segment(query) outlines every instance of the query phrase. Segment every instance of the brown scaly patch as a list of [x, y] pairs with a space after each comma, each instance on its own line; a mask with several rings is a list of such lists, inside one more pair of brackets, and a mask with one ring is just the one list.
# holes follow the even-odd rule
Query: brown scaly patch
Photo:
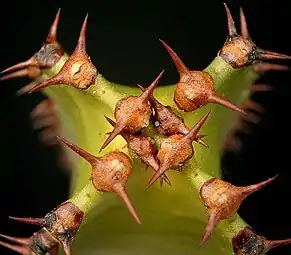
[[8, 241], [13, 242], [11, 243], [0, 241], [0, 245], [16, 252], [23, 255], [57, 255], [59, 244], [59, 243], [47, 230], [43, 229], [41, 229], [33, 234], [31, 237], [27, 238], [17, 237], [13, 237], [1, 234], [0, 235], [0, 236]]
[[285, 60], [291, 60], [291, 56], [285, 55], [270, 51], [264, 50], [258, 47], [253, 41], [249, 35], [247, 24], [244, 13], [242, 8], [240, 8], [241, 30], [242, 35], [238, 34], [230, 11], [225, 3], [224, 4], [226, 11], [228, 23], [228, 27], [229, 33], [225, 43], [222, 48], [219, 52], [219, 56], [222, 58], [234, 68], [241, 68], [246, 67], [252, 64], [260, 61], [280, 59]]
[[63, 84], [75, 87], [81, 89], [86, 89], [95, 83], [98, 73], [97, 69], [96, 69], [86, 51], [86, 33], [88, 14], [83, 23], [77, 45], [73, 53], [65, 63], [61, 69], [58, 74], [49, 79], [48, 79], [32, 88], [29, 92], [30, 93], [49, 86], [58, 85]]
[[213, 77], [208, 73], [204, 71], [193, 71], [188, 69], [179, 57], [170, 46], [166, 44], [163, 40], [160, 40], [163, 45], [168, 52], [174, 63], [180, 75], [180, 79], [176, 86], [174, 96], [174, 100], [178, 108], [186, 112], [194, 111], [200, 108], [209, 103], [213, 103], [218, 104], [243, 114], [246, 114], [242, 109], [229, 101], [225, 98], [217, 94], [215, 90]]
[[267, 253], [269, 251], [274, 248], [282, 246], [291, 244], [291, 239], [279, 240], [268, 240], [264, 237], [257, 234], [252, 228], [248, 227], [247, 227], [242, 230], [235, 236], [234, 236], [232, 240], [233, 250], [235, 255], [259, 255]]
[[27, 76], [31, 78], [34, 78], [40, 75], [45, 69], [49, 69], [55, 65], [63, 55], [64, 51], [60, 45], [57, 40], [57, 30], [59, 22], [60, 14], [60, 8], [56, 15], [53, 23], [47, 36], [47, 37], [40, 50], [36, 53], [29, 59], [25, 61], [12, 66], [6, 69], [1, 72], [2, 73], [12, 72], [1, 77], [0, 80], [6, 80], [19, 77], [23, 77]]
[[[189, 128], [185, 125], [184, 119], [176, 114], [173, 109], [169, 106], [165, 106], [158, 101], [152, 94], [149, 98], [149, 101], [154, 111], [153, 112], [153, 118], [155, 125], [156, 130], [160, 133], [166, 136], [170, 136], [176, 134], [181, 134], [185, 135], [190, 132]], [[197, 137], [195, 137], [195, 141], [206, 147], [208, 147], [208, 145], [201, 139], [207, 135], [197, 135]], [[145, 88], [144, 88], [140, 85], [137, 86], [143, 91], [145, 91]]]
[[74, 144], [59, 136], [57, 137], [67, 146], [90, 163], [92, 167], [92, 183], [97, 191], [108, 192], [113, 192], [117, 194], [124, 202], [133, 218], [135, 219], [138, 224], [142, 224], [141, 223], [129, 198], [126, 191], [126, 185], [127, 181], [133, 170], [131, 159], [125, 154], [121, 152], [112, 152], [105, 155], [101, 157], [97, 157], [93, 155]]
[[246, 197], [264, 187], [275, 179], [277, 177], [274, 177], [260, 183], [247, 186], [246, 187], [236, 186], [224, 181], [217, 178], [212, 178], [205, 182], [202, 186], [200, 190], [200, 195], [204, 204], [207, 209], [208, 213], [208, 221], [205, 232], [201, 241], [201, 245], [205, 243], [210, 237], [215, 227], [221, 220], [226, 219], [231, 217], [235, 214]]
[[178, 134], [170, 136], [162, 141], [160, 148], [157, 155], [158, 160], [160, 165], [158, 170], [153, 176], [150, 180], [146, 188], [147, 189], [163, 174], [170, 169], [176, 169], [182, 166], [186, 162], [194, 155], [194, 151], [192, 143], [196, 138], [199, 131], [207, 119], [210, 113], [208, 113], [198, 121], [198, 122], [186, 135]]
[[29, 224], [38, 225], [44, 227], [48, 231], [50, 235], [56, 239], [63, 245], [64, 251], [66, 255], [72, 255], [71, 247], [72, 243], [81, 224], [84, 216], [84, 214], [77, 206], [70, 202], [66, 201], [42, 218], [29, 218], [9, 217], [20, 222]]
[[129, 96], [118, 101], [116, 105], [114, 115], [115, 115], [116, 123], [113, 130], [100, 148], [100, 152], [118, 135], [122, 132], [125, 131], [133, 134], [141, 131], [149, 125], [150, 120], [152, 113], [151, 105], [148, 100], [155, 88], [158, 84], [164, 72], [163, 70], [152, 83], [141, 95], [137, 96]]
[[[124, 131], [119, 134], [126, 140], [128, 148], [130, 149], [137, 154], [142, 161], [148, 166], [152, 168], [155, 172], [159, 170], [159, 164], [157, 159], [156, 158], [156, 149], [150, 137], [146, 137], [145, 135], [141, 134], [132, 134], [128, 132]], [[160, 178], [161, 187], [164, 181], [169, 185], [171, 186], [170, 180], [169, 179], [166, 174], [163, 174]], [[105, 115], [106, 120], [114, 127], [116, 124], [113, 120], [106, 116]]]

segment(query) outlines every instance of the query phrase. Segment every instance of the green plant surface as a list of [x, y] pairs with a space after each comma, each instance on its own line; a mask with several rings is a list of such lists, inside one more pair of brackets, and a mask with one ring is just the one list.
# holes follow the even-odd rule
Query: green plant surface
[[[73, 248], [75, 253], [86, 252], [87, 248], [99, 251], [100, 247], [110, 254], [115, 254], [116, 250], [124, 250], [124, 254], [130, 250], [140, 253], [140, 244], [150, 249], [143, 248], [144, 255], [155, 252], [170, 254], [175, 254], [179, 252], [190, 254], [198, 249], [200, 254], [207, 254], [220, 251], [216, 254], [226, 254], [226, 251], [233, 253], [230, 241], [234, 234], [246, 224], [238, 216], [234, 217], [235, 224], [221, 224], [221, 229], [217, 230], [211, 242], [203, 248], [199, 249], [199, 244], [207, 219], [207, 214], [199, 196], [199, 190], [204, 181], [214, 176], [220, 176], [220, 146], [233, 118], [236, 114], [218, 105], [212, 104], [198, 110], [194, 113], [184, 113], [178, 110], [173, 101], [173, 96], [175, 85], [160, 85], [154, 91], [155, 98], [164, 104], [175, 108], [183, 117], [188, 128], [194, 126], [201, 117], [210, 110], [211, 114], [200, 132], [207, 135], [207, 142], [210, 148], [205, 148], [199, 145], [195, 145], [195, 155], [188, 167], [184, 170], [184, 174], [176, 171], [170, 171], [168, 175], [174, 187], [154, 185], [149, 191], [144, 191], [144, 187], [151, 176], [151, 171], [145, 171], [145, 166], [134, 156], [134, 172], [128, 184], [129, 194], [142, 220], [141, 226], [135, 224], [119, 199], [111, 194], [99, 194], [93, 189], [89, 191], [90, 195], [89, 203], [95, 200], [94, 209], [90, 208], [95, 218], [81, 230], [84, 234], [77, 237]], [[111, 131], [112, 127], [106, 122], [104, 115], [113, 118], [114, 107], [118, 100], [127, 95], [138, 95], [142, 92], [136, 87], [110, 83], [101, 76], [94, 85], [84, 92], [72, 87], [64, 85], [58, 85], [45, 88], [44, 92], [55, 100], [63, 112], [61, 120], [78, 130], [77, 135], [69, 129], [67, 134], [65, 127], [62, 135], [82, 148], [97, 156], [99, 149], [106, 138], [106, 133]], [[244, 91], [258, 76], [251, 70], [234, 70], [218, 56], [206, 69], [210, 74], [219, 74], [216, 84], [217, 89], [233, 101], [239, 102], [243, 100], [237, 90]], [[81, 193], [81, 200], [85, 197], [82, 192], [82, 188], [89, 182], [91, 171], [90, 163], [81, 158], [76, 158], [74, 174], [76, 182], [72, 188], [73, 197]], [[126, 143], [122, 137], [117, 137], [102, 153], [103, 155], [112, 150], [121, 149]], [[76, 204], [85, 203], [82, 201], [73, 199]], [[169, 241], [173, 246], [165, 245]], [[98, 235], [98, 241], [93, 237]], [[90, 245], [87, 243], [90, 236]], [[133, 244], [138, 244], [135, 248]], [[127, 149], [123, 150], [128, 153]]]

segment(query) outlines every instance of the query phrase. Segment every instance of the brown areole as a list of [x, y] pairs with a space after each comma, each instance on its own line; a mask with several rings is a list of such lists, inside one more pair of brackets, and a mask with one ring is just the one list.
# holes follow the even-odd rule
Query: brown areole
[[187, 161], [194, 155], [194, 151], [192, 143], [195, 139], [199, 131], [205, 122], [208, 117], [210, 113], [209, 111], [205, 116], [201, 118], [195, 126], [185, 135], [179, 134], [173, 135], [165, 139], [164, 139], [158, 152], [157, 157], [160, 163], [160, 166], [158, 170], [150, 180], [146, 188], [147, 189], [163, 174], [170, 169], [176, 169], [183, 165]]
[[180, 75], [180, 79], [176, 86], [174, 96], [174, 100], [177, 106], [182, 110], [186, 112], [194, 111], [200, 108], [209, 103], [213, 103], [218, 104], [243, 114], [246, 114], [242, 109], [216, 93], [214, 85], [214, 81], [210, 74], [204, 71], [192, 71], [188, 69], [179, 57], [173, 50], [173, 49], [162, 40], [160, 40], [163, 45], [166, 49], [171, 57]]
[[[154, 110], [153, 119], [155, 123], [155, 127], [158, 132], [166, 136], [170, 136], [176, 134], [182, 134], [186, 135], [189, 131], [189, 128], [185, 125], [184, 120], [184, 119], [176, 114], [170, 106], [165, 106], [161, 104], [158, 100], [153, 97], [155, 96], [149, 96], [149, 101], [151, 105]], [[201, 139], [207, 135], [197, 135], [197, 136], [195, 141], [206, 147], [208, 147], [208, 145]], [[140, 85], [137, 86], [143, 91], [146, 89]]]
[[0, 80], [6, 80], [14, 78], [27, 76], [30, 78], [34, 78], [41, 74], [42, 70], [51, 68], [56, 64], [63, 55], [64, 51], [60, 45], [57, 40], [57, 30], [59, 22], [60, 14], [60, 9], [58, 9], [56, 16], [45, 41], [42, 46], [40, 50], [36, 53], [29, 59], [25, 61], [12, 66], [2, 71], [1, 73], [14, 72], [1, 77]]
[[133, 206], [127, 194], [126, 189], [126, 184], [129, 177], [133, 170], [132, 165], [131, 159], [125, 154], [121, 152], [112, 152], [105, 155], [101, 157], [97, 157], [82, 149], [74, 144], [59, 136], [56, 137], [62, 141], [62, 142], [79, 155], [89, 162], [92, 167], [92, 183], [97, 191], [108, 192], [115, 192], [124, 202], [133, 218], [134, 218], [139, 225], [141, 222], [137, 215]]
[[247, 227], [242, 230], [235, 236], [234, 236], [232, 240], [233, 250], [235, 255], [258, 255], [266, 253], [270, 250], [274, 248], [282, 246], [291, 244], [291, 237], [290, 239], [278, 240], [267, 240], [266, 238], [255, 233], [253, 229], [249, 227]]
[[13, 237], [1, 234], [0, 235], [2, 237], [9, 241], [13, 242], [16, 244], [12, 244], [5, 242], [0, 241], [0, 245], [23, 255], [57, 255], [58, 247], [59, 247], [59, 243], [47, 230], [43, 229], [41, 229], [33, 234], [30, 238]]
[[[147, 137], [141, 134], [131, 134], [125, 131], [124, 131], [119, 134], [126, 140], [128, 148], [135, 152], [139, 157], [146, 165], [150, 167], [156, 172], [159, 168], [159, 164], [156, 158], [156, 150], [154, 145], [150, 137]], [[166, 174], [163, 174], [160, 179], [160, 183], [162, 187], [163, 181], [165, 181], [168, 185], [172, 186], [171, 185], [170, 181]], [[105, 115], [106, 120], [113, 126], [117, 125], [116, 124], [113, 120], [106, 116]]]
[[264, 187], [275, 179], [277, 176], [274, 177], [260, 183], [255, 184], [244, 187], [239, 186], [235, 186], [231, 184], [217, 178], [212, 178], [205, 182], [202, 186], [200, 190], [200, 195], [204, 204], [208, 211], [208, 223], [204, 234], [201, 243], [201, 245], [207, 241], [211, 235], [215, 227], [221, 220], [226, 219], [231, 217], [235, 214], [246, 197]]
[[164, 72], [164, 69], [152, 83], [141, 95], [137, 96], [129, 96], [118, 101], [116, 105], [114, 114], [116, 119], [116, 124], [113, 130], [100, 148], [100, 152], [118, 135], [123, 131], [126, 131], [133, 134], [140, 131], [148, 126], [152, 113], [151, 106], [148, 100], [161, 78]]
[[66, 201], [42, 218], [29, 218], [9, 217], [18, 221], [30, 224], [38, 225], [46, 228], [47, 231], [63, 245], [64, 251], [66, 255], [71, 255], [71, 247], [72, 243], [81, 224], [84, 216], [84, 214], [77, 206], [70, 202]]
[[[234, 68], [241, 68], [246, 67], [258, 61], [268, 60], [283, 59], [287, 59], [291, 60], [291, 56], [285, 55], [270, 51], [264, 50], [256, 46], [252, 39], [250, 38], [244, 13], [242, 8], [240, 8], [241, 31], [242, 35], [238, 35], [231, 13], [226, 4], [224, 4], [226, 11], [228, 23], [228, 27], [229, 33], [225, 43], [222, 48], [219, 52], [219, 56], [232, 66]], [[283, 66], [281, 70], [285, 70]]]

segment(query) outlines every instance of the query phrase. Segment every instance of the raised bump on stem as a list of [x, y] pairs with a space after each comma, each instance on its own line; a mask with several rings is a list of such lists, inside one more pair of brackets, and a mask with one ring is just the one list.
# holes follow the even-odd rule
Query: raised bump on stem
[[[156, 152], [154, 145], [146, 136], [140, 134], [136, 135], [137, 134], [131, 134], [127, 132], [121, 132], [120, 134], [126, 141], [128, 145], [128, 148], [135, 152], [139, 157], [146, 165], [150, 167], [156, 172], [159, 168], [159, 164], [155, 156]], [[168, 185], [172, 186], [171, 185], [170, 181], [166, 174], [163, 174], [160, 179], [161, 179], [161, 184], [162, 186], [164, 180]], [[116, 124], [113, 120], [106, 116], [105, 115], [106, 120], [110, 123], [110, 125], [114, 127]]]
[[[164, 135], [168, 136], [176, 134], [187, 134], [189, 131], [188, 127], [185, 125], [184, 120], [183, 118], [179, 116], [174, 112], [170, 106], [166, 106], [162, 105], [159, 101], [152, 96], [150, 98], [149, 96], [149, 101], [154, 110], [153, 121], [160, 123], [156, 127], [157, 130]], [[146, 89], [140, 85], [137, 86], [143, 91]]]
[[246, 114], [241, 108], [235, 105], [222, 96], [217, 95], [215, 90], [213, 77], [208, 73], [204, 71], [191, 71], [184, 65], [182, 61], [170, 46], [163, 41], [162, 43], [168, 52], [178, 69], [180, 75], [180, 79], [176, 87], [174, 95], [174, 100], [179, 109], [187, 112], [194, 111], [203, 106], [209, 103], [215, 103], [243, 114]]
[[210, 237], [215, 227], [221, 220], [226, 219], [231, 217], [235, 214], [246, 197], [264, 187], [275, 179], [277, 176], [274, 177], [262, 182], [244, 187], [239, 186], [235, 186], [231, 184], [221, 180], [217, 178], [213, 178], [205, 182], [202, 186], [200, 190], [200, 195], [204, 204], [207, 208], [208, 214], [209, 219], [203, 236], [201, 242], [202, 246]]
[[61, 47], [57, 41], [57, 29], [59, 22], [60, 14], [60, 10], [59, 8], [52, 25], [46, 39], [40, 50], [27, 60], [7, 68], [0, 73], [3, 73], [15, 71], [13, 73], [3, 76], [0, 80], [5, 80], [26, 76], [26, 75], [31, 78], [37, 77], [43, 69], [51, 68], [61, 57], [64, 53]]
[[125, 154], [121, 152], [112, 152], [105, 155], [101, 157], [94, 156], [76, 145], [61, 137], [57, 136], [61, 141], [71, 149], [82, 157], [90, 163], [92, 168], [92, 183], [97, 191], [108, 192], [115, 192], [122, 199], [129, 211], [132, 216], [138, 224], [142, 224], [141, 223], [130, 201], [126, 192], [126, 185], [128, 178], [133, 170], [131, 161], [129, 157]]
[[234, 68], [242, 68], [253, 64], [258, 61], [265, 60], [273, 60], [278, 59], [287, 60], [291, 60], [291, 56], [270, 51], [264, 50], [255, 45], [253, 41], [250, 37], [248, 32], [246, 19], [242, 9], [240, 9], [241, 28], [242, 32], [242, 36], [238, 35], [235, 26], [231, 13], [225, 2], [224, 4], [228, 20], [229, 34], [222, 48], [219, 52], [219, 55], [228, 63]]
[[27, 218], [9, 217], [20, 222], [30, 224], [43, 226], [48, 232], [62, 244], [64, 251], [66, 255], [71, 255], [71, 245], [80, 226], [84, 217], [84, 213], [76, 206], [70, 202], [66, 201], [42, 218]]
[[157, 155], [157, 157], [160, 163], [160, 166], [157, 172], [153, 176], [150, 180], [146, 187], [147, 190], [164, 172], [170, 169], [176, 169], [182, 165], [194, 155], [194, 151], [192, 143], [195, 139], [199, 131], [209, 116], [210, 112], [206, 113], [192, 129], [185, 135], [180, 134], [171, 136], [165, 139], [162, 143]]
[[59, 242], [45, 229], [44, 228], [34, 233], [31, 237], [27, 238], [15, 237], [0, 234], [0, 236], [14, 243], [14, 244], [5, 243], [0, 241], [0, 245], [4, 246], [17, 252], [24, 255], [32, 255], [36, 254], [41, 255], [45, 255], [49, 253], [51, 255], [56, 255], [59, 246]]
[[141, 95], [137, 96], [131, 96], [124, 98], [117, 102], [115, 110], [116, 125], [115, 125], [113, 130], [107, 138], [101, 147], [99, 152], [101, 152], [104, 148], [108, 146], [111, 141], [118, 135], [122, 132], [125, 131], [132, 133], [135, 133], [140, 131], [149, 125], [149, 121], [152, 113], [151, 107], [148, 101], [149, 98], [153, 92], [153, 91], [158, 84], [164, 72], [164, 69], [145, 91]]
[[283, 246], [291, 244], [291, 238], [282, 240], [267, 240], [265, 237], [258, 234], [250, 227], [246, 227], [240, 231], [232, 238], [232, 242], [233, 250], [235, 255], [261, 254], [266, 253], [272, 249]]

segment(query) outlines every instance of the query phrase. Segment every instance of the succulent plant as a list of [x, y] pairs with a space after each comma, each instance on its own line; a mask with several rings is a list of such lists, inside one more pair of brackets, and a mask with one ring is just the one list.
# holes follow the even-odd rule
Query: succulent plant
[[[35, 218], [23, 217], [10, 217], [20, 222], [37, 225], [43, 227], [28, 238], [17, 238], [1, 234], [1, 245], [23, 254], [57, 254], [61, 247], [65, 254], [85, 254], [95, 252], [99, 254], [202, 254], [218, 254], [255, 255], [264, 254], [273, 248], [291, 243], [291, 239], [279, 240], [268, 240], [254, 231], [236, 212], [247, 197], [274, 181], [276, 176], [243, 187], [233, 185], [221, 179], [220, 150], [232, 127], [232, 120], [237, 117], [255, 121], [255, 116], [249, 114], [245, 109], [250, 108], [257, 112], [263, 109], [248, 98], [255, 91], [264, 91], [270, 88], [264, 85], [251, 86], [267, 70], [289, 70], [289, 67], [265, 62], [269, 60], [291, 60], [290, 56], [261, 49], [254, 43], [249, 34], [243, 10], [240, 8], [241, 36], [237, 31], [228, 7], [224, 3], [228, 22], [228, 37], [215, 58], [204, 70], [190, 70], [174, 50], [164, 41], [159, 39], [174, 63], [180, 76], [176, 85], [158, 85], [161, 79], [166, 73], [163, 69], [150, 85], [137, 84], [133, 87], [110, 82], [98, 71], [86, 50], [86, 30], [88, 22], [88, 14], [83, 22], [76, 48], [72, 54], [68, 55], [57, 40], [57, 29], [60, 18], [60, 9], [57, 14], [47, 37], [40, 50], [27, 60], [4, 70], [1, 80], [29, 76], [33, 81], [17, 92], [21, 96], [41, 90], [50, 98], [33, 110], [32, 117], [43, 121], [50, 120], [49, 130], [43, 134], [43, 139], [60, 145], [63, 151], [73, 162], [73, 173], [70, 198], [44, 216]], [[161, 185], [155, 184], [159, 178]], [[149, 168], [154, 171], [144, 171]]]

